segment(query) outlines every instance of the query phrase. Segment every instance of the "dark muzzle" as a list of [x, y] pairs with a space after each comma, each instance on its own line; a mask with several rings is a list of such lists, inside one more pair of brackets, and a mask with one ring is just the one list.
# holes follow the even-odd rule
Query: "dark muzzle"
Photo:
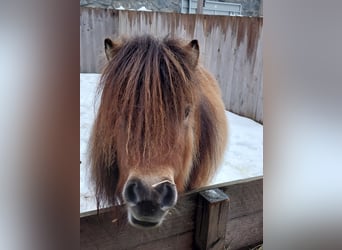
[[171, 208], [176, 204], [177, 200], [177, 192], [175, 184], [169, 181], [163, 181], [152, 185], [148, 185], [139, 179], [133, 178], [126, 183], [123, 194], [124, 200], [126, 201], [128, 210], [128, 218], [130, 223], [134, 226], [146, 228], [159, 226], [170, 208]]

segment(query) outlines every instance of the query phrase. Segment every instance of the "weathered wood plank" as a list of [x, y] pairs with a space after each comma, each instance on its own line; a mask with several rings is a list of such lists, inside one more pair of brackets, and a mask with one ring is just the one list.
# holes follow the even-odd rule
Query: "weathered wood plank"
[[[80, 221], [81, 237], [80, 243], [82, 249], [175, 249], [179, 250], [186, 249], [190, 249], [195, 247], [193, 240], [195, 236], [196, 212], [199, 207], [198, 201], [199, 191], [195, 191], [181, 196], [175, 209], [169, 214], [160, 228], [148, 230], [139, 230], [127, 224], [126, 214], [124, 206], [118, 206], [108, 209], [104, 209], [100, 210], [100, 214], [96, 216], [96, 211], [81, 215]], [[221, 189], [228, 195], [230, 200], [229, 204], [230, 208], [227, 218], [220, 223], [227, 227], [226, 231], [224, 245], [229, 249], [236, 249], [257, 243], [262, 241], [262, 188], [263, 178], [253, 178], [247, 180], [234, 182], [225, 184]], [[211, 189], [214, 187], [209, 187], [200, 191]], [[209, 222], [215, 221], [215, 219], [210, 219]]]
[[263, 212], [258, 212], [253, 214], [236, 218], [231, 220], [227, 220], [227, 229], [225, 239], [225, 249], [230, 250], [236, 250], [251, 245], [255, 245], [255, 244], [263, 241]]
[[143, 243], [135, 249], [140, 250], [176, 250], [174, 249], [181, 250], [187, 250], [192, 249], [193, 243], [193, 231], [189, 231], [191, 232], [186, 232], [182, 234], [177, 234], [177, 235], [166, 238], [156, 241], [152, 242], [148, 242], [144, 244]]
[[186, 236], [178, 238], [185, 242], [179, 242], [178, 245], [188, 245], [189, 232], [191, 235], [194, 229], [195, 214], [196, 208], [196, 195], [181, 197], [176, 207], [169, 214], [166, 218], [161, 227], [153, 229], [145, 230], [138, 229], [131, 226], [127, 223], [126, 213], [124, 207], [113, 207], [112, 211], [107, 211], [98, 215], [95, 214], [80, 218], [81, 238], [81, 249], [113, 249], [113, 245], [117, 249], [135, 249], [140, 246], [149, 242], [154, 242], [166, 239], [172, 237], [178, 237], [181, 235], [186, 234]]
[[227, 185], [221, 189], [229, 196], [230, 202], [230, 207], [228, 219], [229, 220], [263, 211], [263, 178], [259, 178], [253, 181], [237, 183], [234, 185]]
[[221, 189], [230, 197], [230, 208], [227, 223], [227, 228], [225, 240], [225, 249], [234, 250], [263, 241], [263, 179], [261, 178], [254, 181], [250, 181], [245, 183], [240, 183], [233, 185], [227, 185]]
[[108, 37], [114, 37], [118, 36], [118, 29], [119, 17], [118, 12], [114, 12], [109, 10], [104, 9], [88, 8], [81, 8], [80, 11], [80, 68], [81, 72], [86, 73], [92, 73], [96, 72], [101, 73], [103, 66], [106, 61], [104, 51], [104, 39]]
[[229, 203], [229, 198], [225, 193], [218, 189], [209, 189], [211, 190], [206, 190], [199, 193], [196, 221], [195, 238], [196, 249], [202, 250], [203, 249], [223, 249], [225, 241], [226, 227], [226, 223], [222, 223], [223, 221], [227, 221], [228, 217]]

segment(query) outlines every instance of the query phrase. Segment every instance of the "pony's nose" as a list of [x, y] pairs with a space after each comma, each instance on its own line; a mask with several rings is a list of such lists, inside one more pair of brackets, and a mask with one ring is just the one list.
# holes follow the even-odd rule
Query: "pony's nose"
[[124, 198], [126, 202], [132, 205], [140, 204], [141, 202], [150, 201], [154, 202], [157, 205], [163, 210], [165, 210], [175, 205], [177, 200], [177, 192], [175, 184], [174, 184], [169, 181], [163, 181], [150, 186], [144, 183], [139, 179], [134, 178], [128, 181], [125, 186], [123, 194]]
[[175, 184], [172, 183], [168, 181], [165, 181], [158, 184], [153, 185], [153, 188], [159, 193], [160, 207], [163, 209], [167, 209], [174, 206], [176, 204], [177, 198], [177, 192]]
[[136, 179], [131, 179], [133, 180], [130, 180], [126, 183], [123, 195], [127, 203], [136, 204], [141, 201], [146, 199], [146, 192], [145, 188], [143, 184], [140, 180]]

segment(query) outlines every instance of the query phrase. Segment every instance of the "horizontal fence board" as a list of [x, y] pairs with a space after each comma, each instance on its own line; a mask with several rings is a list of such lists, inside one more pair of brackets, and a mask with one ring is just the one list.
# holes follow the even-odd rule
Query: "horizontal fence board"
[[[198, 206], [198, 190], [184, 195], [180, 195], [177, 205], [166, 218], [161, 227], [155, 229], [145, 230], [141, 230], [128, 225], [124, 206], [115, 206], [109, 209], [101, 209], [98, 216], [95, 212], [89, 212], [80, 217], [80, 221], [81, 249], [176, 249], [180, 250], [194, 247], [194, 238], [196, 219], [196, 214]], [[229, 183], [219, 188], [228, 195], [230, 201], [229, 204], [228, 221], [221, 223], [227, 223], [225, 246], [234, 249], [254, 244], [262, 241], [262, 178], [253, 178], [251, 179]], [[205, 190], [215, 188], [213, 187], [209, 187], [200, 190]]]
[[142, 250], [176, 250], [174, 249], [181, 250], [187, 250], [192, 249], [193, 243], [193, 231], [189, 231], [191, 232], [187, 232], [166, 238], [153, 242], [149, 242], [144, 244], [142, 243], [141, 245], [133, 249]]
[[225, 249], [234, 250], [261, 242], [263, 241], [263, 179], [259, 179], [254, 181], [225, 186], [222, 189], [228, 196], [230, 200], [230, 208], [228, 216], [225, 243], [226, 241]]
[[234, 185], [228, 185], [221, 188], [228, 196], [230, 200], [230, 207], [228, 219], [229, 220], [262, 211], [263, 209], [263, 179], [261, 178], [254, 181], [245, 182], [241, 183], [238, 183]]
[[103, 41], [107, 36], [115, 39], [122, 35], [129, 36], [145, 34], [150, 34], [160, 37], [170, 36], [187, 40], [198, 39], [201, 53], [201, 61], [208, 70], [213, 74], [220, 84], [225, 105], [228, 110], [243, 116], [251, 118], [259, 122], [263, 122], [262, 101], [263, 86], [262, 81], [262, 35], [263, 19], [259, 17], [245, 17], [198, 15], [181, 14], [177, 13], [122, 11], [116, 10], [89, 8], [80, 8], [81, 17], [80, 38], [81, 45], [80, 68], [81, 73], [100, 73], [105, 62]]
[[230, 250], [237, 250], [247, 246], [254, 245], [263, 241], [263, 212], [258, 212], [256, 213], [245, 216], [240, 217], [230, 220], [228, 220], [227, 224], [227, 228], [225, 242], [225, 249]]
[[[150, 242], [154, 245], [158, 246], [159, 243], [154, 243], [157, 241], [186, 234], [188, 235], [178, 239], [185, 242], [179, 242], [180, 245], [188, 245], [188, 241], [189, 233], [193, 234], [194, 226], [194, 219], [196, 208], [196, 195], [181, 197], [177, 205], [166, 218], [161, 227], [147, 230], [143, 230], [135, 228], [129, 225], [124, 210], [124, 206], [115, 206], [111, 211], [107, 211], [98, 215], [95, 214], [80, 218], [81, 230], [81, 249], [96, 249], [96, 247], [103, 249], [112, 249], [113, 245], [117, 249], [134, 249], [143, 244], [145, 245]], [[146, 246], [146, 249], [151, 249]]]

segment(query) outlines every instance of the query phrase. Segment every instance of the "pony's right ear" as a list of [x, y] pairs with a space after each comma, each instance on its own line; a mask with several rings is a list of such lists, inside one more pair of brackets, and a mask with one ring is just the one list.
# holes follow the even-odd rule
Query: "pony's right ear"
[[110, 38], [106, 38], [104, 41], [105, 53], [108, 61], [112, 59], [114, 55], [115, 49], [119, 46], [113, 42]]
[[195, 68], [197, 66], [199, 58], [199, 47], [198, 40], [192, 40], [191, 42], [187, 44], [187, 50], [190, 51], [190, 63], [193, 68]]

